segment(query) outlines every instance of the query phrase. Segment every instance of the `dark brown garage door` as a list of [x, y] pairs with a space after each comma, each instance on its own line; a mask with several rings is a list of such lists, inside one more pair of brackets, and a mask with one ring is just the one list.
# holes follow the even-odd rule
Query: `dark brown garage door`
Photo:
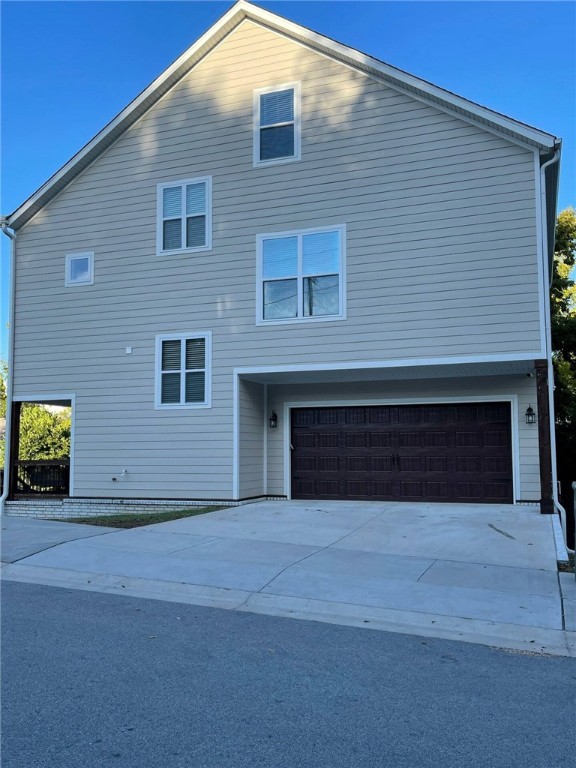
[[291, 420], [291, 451], [292, 497], [298, 499], [355, 499], [470, 502], [513, 502], [510, 403], [473, 403], [464, 404], [346, 407], [293, 409]]

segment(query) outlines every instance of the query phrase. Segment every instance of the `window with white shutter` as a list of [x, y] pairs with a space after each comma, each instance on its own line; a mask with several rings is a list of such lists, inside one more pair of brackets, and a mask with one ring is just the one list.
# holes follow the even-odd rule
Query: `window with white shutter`
[[193, 408], [210, 407], [211, 332], [205, 332], [201, 334], [169, 335], [156, 336], [156, 408]]
[[345, 261], [344, 257], [345, 235], [345, 226], [335, 227], [258, 236], [257, 293], [257, 324], [283, 323], [343, 319], [345, 315]]
[[203, 177], [195, 179], [183, 180], [158, 185], [158, 197], [157, 250], [159, 254], [175, 254], [211, 250], [211, 177]]
[[274, 164], [300, 159], [300, 92], [298, 83], [293, 83], [254, 91], [254, 165]]

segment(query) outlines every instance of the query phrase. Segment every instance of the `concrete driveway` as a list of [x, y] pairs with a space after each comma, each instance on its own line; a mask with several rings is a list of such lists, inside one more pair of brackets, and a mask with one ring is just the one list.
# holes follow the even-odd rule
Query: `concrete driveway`
[[[52, 534], [48, 550], [38, 552], [38, 542], [26, 544], [35, 552], [3, 567], [3, 578], [151, 597], [249, 611], [311, 619], [569, 655], [576, 654], [576, 589], [573, 575], [557, 573], [552, 517], [540, 515], [535, 507], [412, 503], [271, 501], [238, 506], [195, 517], [124, 531], [84, 527], [88, 536], [54, 546]], [[3, 527], [14, 531], [18, 518], [4, 518]], [[34, 521], [45, 527], [65, 524]]]

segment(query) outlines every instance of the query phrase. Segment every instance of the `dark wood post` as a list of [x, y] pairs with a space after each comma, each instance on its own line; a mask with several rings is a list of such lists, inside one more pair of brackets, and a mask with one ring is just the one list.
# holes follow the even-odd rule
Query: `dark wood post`
[[17, 463], [19, 459], [20, 426], [21, 402], [12, 402], [10, 440], [10, 466], [7, 480], [9, 493], [8, 498], [13, 498], [17, 488], [17, 474], [18, 470]]
[[554, 510], [552, 479], [551, 436], [551, 431], [549, 403], [548, 367], [547, 360], [535, 360], [537, 392], [537, 409], [539, 452], [541, 496], [540, 505], [542, 514], [552, 514]]

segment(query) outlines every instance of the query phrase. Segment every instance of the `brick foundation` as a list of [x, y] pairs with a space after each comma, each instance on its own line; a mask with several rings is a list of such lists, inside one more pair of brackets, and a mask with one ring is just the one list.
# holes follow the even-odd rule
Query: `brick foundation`
[[120, 499], [83, 499], [79, 498], [15, 500], [6, 502], [5, 507], [6, 514], [10, 516], [29, 517], [42, 519], [57, 518], [77, 518], [136, 513], [157, 513], [187, 509], [194, 507], [217, 506], [228, 507], [241, 505], [264, 499], [258, 499], [242, 501], [182, 500], [142, 500]]

